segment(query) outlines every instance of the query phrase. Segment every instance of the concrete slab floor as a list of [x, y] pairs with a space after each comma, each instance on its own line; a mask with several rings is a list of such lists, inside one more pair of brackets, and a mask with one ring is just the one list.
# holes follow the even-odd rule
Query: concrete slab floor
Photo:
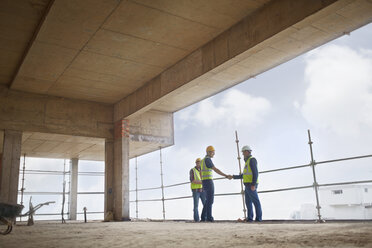
[[65, 224], [38, 221], [34, 226], [27, 226], [23, 223], [14, 227], [11, 235], [0, 235], [0, 247], [18, 247], [87, 247], [91, 248], [96, 247], [276, 247], [372, 247], [372, 222], [343, 222], [318, 224], [301, 222], [290, 223], [268, 222], [250, 224], [246, 223], [223, 222], [209, 223], [195, 223], [182, 221], [176, 222], [172, 221], [160, 222], [90, 222], [86, 223], [78, 222], [72, 222]]

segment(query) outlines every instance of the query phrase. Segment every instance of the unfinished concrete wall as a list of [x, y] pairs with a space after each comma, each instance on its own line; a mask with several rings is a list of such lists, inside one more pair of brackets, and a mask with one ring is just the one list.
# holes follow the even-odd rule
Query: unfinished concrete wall
[[0, 129], [8, 129], [35, 132], [53, 133], [102, 138], [113, 138], [113, 111], [112, 106], [108, 105], [85, 101], [73, 100], [63, 98], [41, 95], [10, 90], [5, 87], [0, 86]]
[[16, 204], [18, 195], [18, 188], [19, 172], [21, 152], [22, 132], [18, 131], [10, 130], [5, 130], [4, 135], [4, 142], [2, 154], [2, 161], [0, 183], [0, 202], [6, 202], [12, 204]]

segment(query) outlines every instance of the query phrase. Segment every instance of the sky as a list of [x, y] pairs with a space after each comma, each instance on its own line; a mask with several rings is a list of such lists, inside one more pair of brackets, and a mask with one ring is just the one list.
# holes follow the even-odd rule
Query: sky
[[[240, 149], [244, 145], [250, 145], [258, 162], [258, 170], [262, 171], [291, 166], [308, 164], [311, 160], [307, 130], [310, 130], [313, 143], [314, 160], [319, 161], [372, 154], [372, 24], [370, 24], [326, 44], [229, 89], [174, 113], [174, 125], [175, 145], [162, 149], [164, 186], [189, 181], [189, 171], [193, 166], [196, 158], [205, 156], [205, 148], [209, 145], [213, 145], [217, 151], [213, 161], [215, 166], [227, 174], [239, 174], [235, 136], [238, 131]], [[302, 190], [268, 193], [259, 193], [263, 210], [263, 219], [287, 219], [304, 204], [315, 204], [315, 194], [312, 188]], [[318, 183], [331, 183], [372, 179], [372, 158], [318, 165], [316, 171]], [[264, 173], [259, 176], [258, 192], [272, 189], [313, 185], [313, 179], [311, 167], [301, 169], [271, 173]], [[156, 151], [137, 158], [139, 188], [157, 187], [161, 185], [160, 172], [160, 152]], [[213, 208], [213, 218], [234, 220], [243, 216], [241, 196], [216, 196]], [[180, 200], [165, 201], [166, 219], [192, 219], [192, 198]], [[29, 175], [26, 179], [26, 190], [40, 190], [47, 184], [51, 191], [62, 191], [62, 176], [39, 176]], [[139, 218], [162, 219], [162, 202], [139, 202]], [[104, 180], [102, 176], [81, 176], [79, 180], [78, 191], [92, 191], [103, 192]], [[103, 211], [103, 195], [79, 195], [78, 204], [78, 212], [86, 205], [89, 211]], [[215, 194], [240, 192], [240, 181], [227, 179], [215, 181]], [[26, 158], [28, 168], [45, 168], [54, 163], [62, 171], [64, 160], [55, 160]], [[190, 184], [165, 189], [165, 198], [185, 196], [191, 196]], [[103, 162], [79, 161], [79, 171], [104, 171]], [[138, 191], [139, 199], [161, 199], [161, 189], [150, 191]], [[135, 159], [130, 159], [130, 190], [135, 189]], [[58, 202], [52, 206], [42, 207], [47, 212], [60, 212], [60, 197], [47, 196]], [[131, 203], [130, 214], [132, 218], [136, 216], [135, 203]], [[133, 191], [130, 195], [131, 202], [137, 199]], [[326, 199], [320, 199], [320, 204], [326, 204]], [[43, 196], [35, 199], [41, 201], [47, 198]], [[102, 218], [103, 214], [91, 217]]]

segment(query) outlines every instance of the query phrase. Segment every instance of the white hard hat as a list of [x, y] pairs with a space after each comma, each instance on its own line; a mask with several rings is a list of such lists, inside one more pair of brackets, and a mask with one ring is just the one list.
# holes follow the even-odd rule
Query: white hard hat
[[242, 152], [245, 151], [252, 151], [252, 148], [251, 150], [250, 146], [247, 145], [242, 147]]

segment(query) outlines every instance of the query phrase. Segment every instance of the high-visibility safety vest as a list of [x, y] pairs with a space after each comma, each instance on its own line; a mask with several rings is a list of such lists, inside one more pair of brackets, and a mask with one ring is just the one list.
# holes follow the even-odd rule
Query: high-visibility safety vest
[[213, 170], [212, 169], [207, 167], [205, 163], [205, 161], [206, 157], [202, 159], [201, 163], [200, 167], [201, 165], [201, 174], [202, 180], [213, 179], [213, 175], [212, 174]]
[[[191, 170], [193, 170], [194, 176], [194, 180], [196, 180], [201, 181], [201, 177], [199, 172], [195, 167]], [[191, 182], [191, 189], [200, 189], [202, 188], [202, 184], [198, 184], [194, 183]]]
[[[250, 162], [252, 158], [252, 157], [253, 156], [249, 157], [245, 164], [245, 166], [243, 172], [243, 183], [252, 183], [253, 179], [253, 176], [252, 171], [250, 166]], [[258, 182], [258, 177], [256, 182], [257, 184]]]

